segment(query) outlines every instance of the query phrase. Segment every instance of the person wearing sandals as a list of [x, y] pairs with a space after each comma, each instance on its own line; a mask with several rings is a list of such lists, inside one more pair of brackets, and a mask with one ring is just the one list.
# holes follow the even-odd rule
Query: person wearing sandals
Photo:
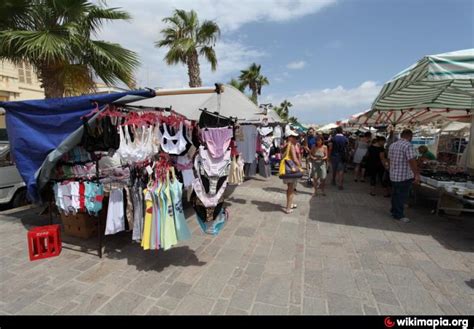
[[[301, 163], [300, 158], [297, 153], [297, 149], [296, 147], [298, 134], [290, 129], [286, 131], [287, 142], [283, 153], [286, 153], [286, 148], [290, 148], [289, 153], [290, 159], [301, 169]], [[283, 183], [287, 185], [287, 200], [285, 212], [288, 214], [292, 212], [297, 206], [293, 201], [295, 190], [298, 180], [298, 178], [292, 178], [290, 179], [283, 179]]]
[[315, 145], [311, 148], [309, 156], [311, 163], [311, 176], [313, 180], [314, 191], [313, 196], [317, 196], [318, 180], [321, 188], [322, 195], [325, 196], [325, 182], [327, 175], [327, 171], [326, 164], [328, 156], [328, 150], [326, 145], [321, 137], [317, 137]]

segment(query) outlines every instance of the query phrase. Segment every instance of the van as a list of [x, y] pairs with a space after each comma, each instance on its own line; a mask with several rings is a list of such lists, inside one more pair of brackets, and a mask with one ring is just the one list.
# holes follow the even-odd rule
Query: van
[[11, 158], [10, 147], [9, 143], [6, 137], [6, 129], [0, 129], [0, 205], [14, 208], [22, 206], [28, 203], [27, 199], [26, 186]]

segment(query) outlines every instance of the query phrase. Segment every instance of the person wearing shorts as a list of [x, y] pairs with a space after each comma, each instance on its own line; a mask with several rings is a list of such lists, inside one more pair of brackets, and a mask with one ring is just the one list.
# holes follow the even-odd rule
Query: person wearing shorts
[[316, 139], [316, 144], [312, 148], [309, 155], [310, 160], [312, 164], [311, 169], [311, 178], [312, 176], [314, 190], [313, 197], [317, 196], [318, 185], [320, 186], [321, 190], [323, 196], [325, 196], [325, 182], [327, 175], [327, 161], [328, 153], [327, 146], [324, 145], [324, 140], [320, 137]]
[[[301, 167], [301, 162], [296, 150], [297, 139], [295, 138], [299, 135], [295, 132], [290, 130], [286, 134], [287, 139], [288, 139], [283, 153], [286, 153], [286, 148], [290, 148], [289, 152], [290, 158], [300, 169]], [[295, 189], [298, 179], [296, 178], [289, 179], [283, 179], [283, 183], [287, 185], [287, 193], [286, 191], [287, 200], [285, 212], [288, 214], [292, 213], [297, 206], [297, 205], [293, 203], [294, 193], [295, 195]]]

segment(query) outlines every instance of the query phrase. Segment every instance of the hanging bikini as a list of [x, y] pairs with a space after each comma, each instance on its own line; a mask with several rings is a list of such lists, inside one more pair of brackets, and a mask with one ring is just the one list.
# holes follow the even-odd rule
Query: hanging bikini
[[170, 135], [168, 127], [164, 122], [161, 128], [162, 130], [161, 141], [161, 147], [162, 151], [171, 155], [185, 155], [191, 146], [192, 144], [188, 139], [185, 127], [182, 121], [179, 126], [178, 130], [175, 135]]

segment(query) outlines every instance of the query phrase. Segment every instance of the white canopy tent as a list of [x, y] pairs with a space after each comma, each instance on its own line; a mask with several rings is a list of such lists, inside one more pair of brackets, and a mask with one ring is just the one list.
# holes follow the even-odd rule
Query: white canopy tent
[[220, 115], [228, 117], [236, 117], [242, 121], [254, 121], [259, 122], [263, 112], [244, 94], [235, 88], [229, 85], [223, 85], [221, 94], [213, 92], [214, 87], [191, 88], [177, 89], [163, 89], [157, 90], [157, 97], [142, 100], [127, 104], [132, 106], [155, 107], [172, 107], [173, 110], [183, 115], [192, 120], [198, 120], [201, 113], [200, 109], [206, 109], [211, 112], [218, 112]]
[[331, 123], [327, 124], [319, 128], [318, 131], [321, 131], [325, 133], [329, 132], [333, 129], [334, 129], [338, 127], [338, 125], [334, 123]]

